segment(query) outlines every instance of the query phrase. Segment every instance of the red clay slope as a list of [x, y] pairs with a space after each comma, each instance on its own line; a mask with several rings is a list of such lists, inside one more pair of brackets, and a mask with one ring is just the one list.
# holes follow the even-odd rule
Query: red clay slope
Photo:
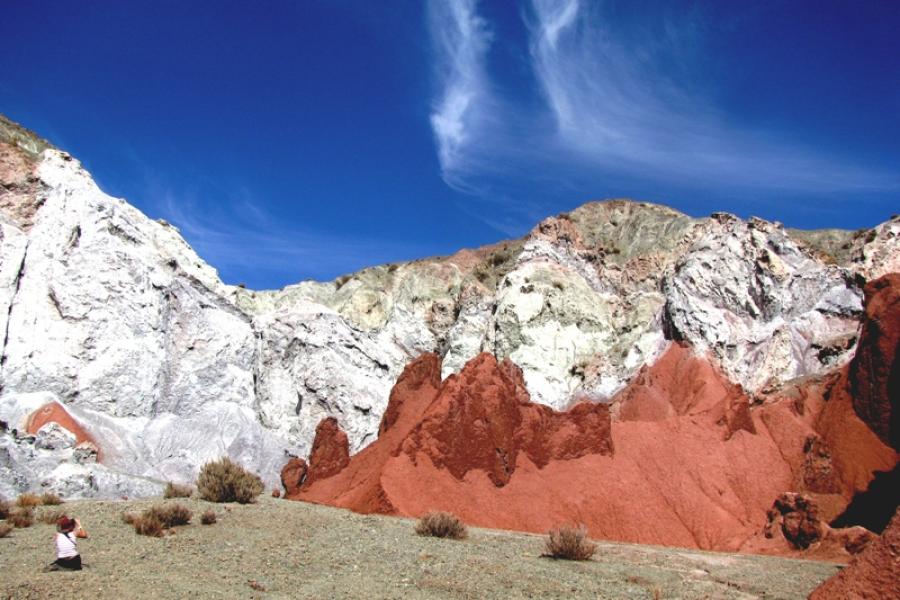
[[[854, 412], [849, 372], [861, 372], [856, 362], [835, 376], [788, 387], [751, 409], [746, 395], [703, 358], [674, 343], [654, 365], [644, 368], [612, 402], [620, 419], [611, 423], [607, 405], [582, 403], [562, 414], [529, 401], [518, 369], [507, 361], [499, 363], [490, 355], [479, 355], [441, 385], [439, 357], [427, 354], [409, 365], [393, 390], [378, 440], [350, 460], [347, 467], [332, 477], [308, 482], [289, 497], [369, 512], [417, 516], [429, 510], [450, 510], [472, 525], [541, 532], [565, 522], [582, 521], [596, 538], [735, 551], [766, 526], [766, 512], [783, 491], [808, 491], [815, 495], [825, 519], [838, 515], [857, 492], [866, 488], [875, 470], [890, 470], [898, 458]], [[871, 342], [861, 337], [860, 349]]]
[[809, 600], [900, 600], [900, 512], [898, 510], [880, 538], [876, 540], [852, 561], [849, 566], [814, 590]]

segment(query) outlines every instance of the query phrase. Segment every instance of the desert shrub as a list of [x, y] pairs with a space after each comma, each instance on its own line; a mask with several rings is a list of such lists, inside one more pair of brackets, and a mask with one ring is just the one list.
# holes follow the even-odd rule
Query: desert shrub
[[158, 517], [154, 515], [145, 513], [134, 517], [132, 524], [136, 533], [142, 535], [153, 537], [161, 537], [164, 535], [165, 527]]
[[122, 512], [121, 518], [122, 522], [128, 525], [133, 525], [141, 516], [137, 513], [129, 511]]
[[4, 523], [0, 523], [0, 538], [6, 537], [12, 532], [13, 528], [11, 525]]
[[42, 504], [42, 500], [40, 496], [36, 494], [30, 493], [24, 493], [17, 497], [16, 504], [17, 506], [23, 508], [31, 508]]
[[39, 514], [38, 518], [39, 522], [49, 525], [55, 525], [57, 522], [64, 514], [62, 511], [56, 510], [44, 510]]
[[202, 499], [214, 502], [236, 502], [244, 504], [253, 502], [264, 490], [263, 481], [256, 475], [246, 470], [226, 457], [206, 464], [201, 469], [197, 482], [197, 490]]
[[176, 484], [172, 482], [168, 482], [164, 491], [164, 498], [168, 499], [173, 498], [189, 498], [193, 491], [192, 486]]
[[62, 499], [56, 493], [50, 492], [46, 492], [40, 496], [42, 505], [49, 506], [56, 506], [62, 504]]
[[192, 513], [185, 505], [178, 503], [159, 506], [154, 506], [144, 511], [142, 517], [151, 516], [156, 518], [163, 524], [164, 528], [170, 528], [176, 526], [188, 524], [192, 517]]
[[434, 511], [426, 514], [420, 519], [416, 526], [415, 530], [418, 535], [455, 539], [457, 540], [466, 538], [468, 534], [465, 524], [454, 515], [446, 512]]
[[217, 523], [217, 517], [215, 512], [211, 510], [206, 510], [201, 516], [201, 523], [204, 525], [209, 525]]
[[10, 502], [4, 499], [0, 498], [0, 519], [6, 519], [10, 512], [12, 507]]
[[276, 499], [281, 497], [281, 491], [277, 489], [273, 489], [271, 493], [271, 496]]
[[26, 528], [31, 526], [34, 521], [34, 515], [31, 508], [20, 508], [13, 511], [7, 516], [7, 522], [14, 527], [19, 528]]
[[587, 538], [587, 529], [583, 524], [574, 526], [564, 526], [550, 531], [545, 544], [545, 556], [562, 559], [573, 560], [589, 560], [596, 550], [596, 545]]

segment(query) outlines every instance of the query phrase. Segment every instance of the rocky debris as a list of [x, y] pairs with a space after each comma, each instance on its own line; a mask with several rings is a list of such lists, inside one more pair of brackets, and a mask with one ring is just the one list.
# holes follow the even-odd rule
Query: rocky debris
[[855, 411], [884, 442], [900, 451], [900, 273], [893, 273], [869, 282], [864, 288], [866, 300], [866, 318], [863, 323], [856, 354], [850, 366], [851, 391]]
[[311, 450], [308, 470], [306, 474], [305, 483], [309, 485], [319, 480], [328, 478], [338, 473], [346, 467], [350, 459], [348, 438], [345, 432], [341, 431], [335, 418], [329, 417], [320, 422], [316, 429], [316, 433]]
[[798, 549], [806, 549], [812, 544], [821, 540], [827, 532], [827, 524], [820, 520], [817, 505], [807, 495], [796, 493], [786, 492], [776, 499], [772, 508], [768, 511], [765, 532], [766, 537], [772, 538], [779, 529], [786, 540]]
[[300, 489], [306, 479], [308, 471], [308, 467], [307, 463], [303, 458], [295, 457], [291, 457], [290, 459], [281, 470], [281, 482], [286, 496], [296, 494]]
[[81, 423], [70, 414], [61, 403], [53, 401], [37, 409], [28, 416], [24, 428], [27, 433], [36, 435], [39, 443], [41, 439], [54, 434], [58, 436], [58, 432], [65, 432], [62, 437], [71, 438], [71, 443], [65, 447], [72, 447], [78, 444], [89, 443], [97, 447], [93, 439]]
[[56, 450], [72, 448], [76, 445], [76, 436], [72, 433], [55, 422], [51, 422], [41, 427], [37, 432], [35, 438], [35, 445], [39, 448], [49, 450]]
[[[785, 492], [777, 498], [767, 513], [767, 521], [763, 531], [766, 540], [779, 541], [788, 545], [790, 549], [799, 551], [799, 556], [829, 560], [846, 560], [847, 557], [861, 552], [879, 536], [861, 526], [842, 528], [834, 528], [822, 519], [817, 501], [811, 496], [805, 493]], [[757, 542], [756, 548], [750, 543], [747, 550], [775, 553], [771, 545], [762, 545]]]
[[900, 510], [898, 510], [882, 535], [873, 541], [859, 554], [854, 558], [846, 568], [814, 590], [810, 596], [810, 600], [842, 600], [851, 598], [868, 599], [900, 599], [900, 544]]

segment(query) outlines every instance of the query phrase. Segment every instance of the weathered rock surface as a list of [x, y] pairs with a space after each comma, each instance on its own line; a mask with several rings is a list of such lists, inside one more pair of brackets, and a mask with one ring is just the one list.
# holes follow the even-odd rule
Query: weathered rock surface
[[[57, 403], [74, 416], [99, 453], [100, 465], [142, 491], [145, 481], [190, 481], [203, 463], [226, 453], [275, 485], [287, 456], [308, 456], [318, 423], [332, 416], [347, 435], [350, 453], [358, 452], [377, 438], [391, 387], [409, 361], [427, 351], [440, 355], [445, 379], [482, 351], [519, 364], [526, 389], [533, 400], [561, 410], [580, 400], [609, 401], [645, 365], [654, 363], [673, 337], [709, 353], [710, 364], [752, 393], [797, 376], [819, 376], [851, 358], [862, 307], [858, 276], [870, 278], [898, 267], [898, 219], [861, 233], [795, 233], [761, 220], [745, 222], [723, 215], [698, 220], [664, 207], [629, 201], [592, 203], [539, 224], [526, 238], [437, 258], [375, 267], [328, 282], [304, 282], [275, 291], [255, 291], [224, 285], [169, 224], [150, 220], [127, 203], [103, 194], [75, 159], [5, 119], [0, 123], [0, 421], [37, 411], [33, 398]], [[725, 411], [736, 432], [749, 425], [740, 402]], [[11, 469], [30, 472], [27, 485], [40, 484], [43, 471], [8, 459]], [[23, 492], [26, 480], [3, 476], [0, 493]], [[7, 447], [50, 453], [6, 432]], [[92, 453], [82, 451], [65, 459], [81, 469]], [[101, 494], [94, 487], [84, 486], [85, 494]]]
[[[849, 391], [866, 372], [860, 364], [882, 361], [877, 344], [871, 357], [859, 356], [830, 376], [808, 378], [759, 395], [752, 406], [746, 393], [706, 357], [682, 342], [671, 342], [652, 365], [645, 365], [621, 392], [606, 403], [580, 403], [562, 414], [530, 401], [522, 373], [509, 359], [499, 362], [487, 353], [472, 358], [460, 372], [439, 383], [439, 356], [430, 353], [409, 364], [392, 392], [378, 439], [331, 476], [313, 481], [288, 497], [331, 504], [359, 511], [418, 516], [432, 509], [452, 512], [473, 525], [541, 532], [562, 522], [585, 522], [595, 536], [626, 541], [810, 556], [843, 561], [869, 544], [874, 535], [861, 527], [834, 529], [828, 525], [857, 495], [868, 488], [876, 473], [895, 469], [899, 456], [856, 415]], [[868, 295], [867, 320], [884, 320], [891, 307]], [[611, 421], [608, 405], [618, 418]]]
[[900, 273], [893, 273], [868, 283], [864, 289], [866, 297], [866, 318], [863, 324], [857, 351], [850, 368], [851, 392], [855, 411], [883, 441], [900, 450]]
[[884, 599], [900, 599], [900, 511], [899, 509], [881, 536], [870, 544], [846, 568], [814, 590], [809, 600]]

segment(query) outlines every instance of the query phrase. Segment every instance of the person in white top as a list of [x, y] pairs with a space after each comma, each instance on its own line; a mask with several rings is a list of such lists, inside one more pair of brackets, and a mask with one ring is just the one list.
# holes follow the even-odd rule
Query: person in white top
[[82, 565], [81, 557], [77, 549], [77, 538], [87, 538], [87, 534], [77, 519], [73, 519], [63, 515], [57, 522], [57, 532], [55, 536], [56, 555], [57, 559], [49, 566], [47, 570], [82, 570]]

